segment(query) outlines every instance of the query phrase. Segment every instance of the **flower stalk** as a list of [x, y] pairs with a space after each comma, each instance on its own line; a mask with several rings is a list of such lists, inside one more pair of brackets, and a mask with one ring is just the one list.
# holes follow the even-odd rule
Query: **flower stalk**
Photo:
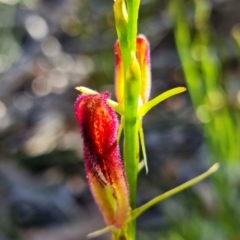
[[[84, 142], [84, 158], [88, 181], [93, 195], [104, 217], [107, 227], [88, 235], [89, 238], [95, 237], [108, 231], [112, 231], [112, 240], [136, 240], [136, 227], [135, 220], [139, 215], [153, 205], [193, 185], [207, 177], [218, 169], [218, 165], [216, 165], [207, 172], [192, 180], [162, 195], [158, 196], [144, 205], [138, 208], [136, 207], [137, 185], [138, 172], [145, 166], [146, 172], [148, 172], [147, 161], [144, 140], [144, 134], [142, 126], [142, 119], [149, 110], [167, 98], [186, 91], [185, 87], [178, 87], [165, 92], [153, 99], [149, 101], [151, 82], [150, 46], [148, 41], [144, 35], [137, 35], [137, 28], [138, 12], [140, 4], [140, 0], [114, 0], [113, 8], [118, 39], [114, 45], [115, 61], [115, 91], [117, 102], [111, 101], [109, 93], [100, 93], [84, 87], [75, 88], [84, 94], [77, 99], [75, 106], [76, 117], [79, 123], [81, 132]], [[122, 130], [124, 134], [123, 163], [120, 157], [118, 143]], [[121, 116], [120, 124], [119, 126], [115, 111]], [[140, 146], [144, 158], [142, 162], [139, 158], [140, 152]]]

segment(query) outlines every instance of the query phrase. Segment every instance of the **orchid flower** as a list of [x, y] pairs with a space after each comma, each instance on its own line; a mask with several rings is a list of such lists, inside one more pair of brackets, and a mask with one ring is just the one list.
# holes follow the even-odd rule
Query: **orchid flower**
[[[137, 175], [144, 165], [147, 173], [148, 171], [143, 129], [142, 128], [142, 120], [147, 112], [159, 103], [168, 98], [187, 90], [183, 87], [179, 87], [169, 90], [150, 100], [151, 78], [150, 44], [144, 35], [137, 35], [137, 27], [138, 11], [140, 4], [140, 0], [114, 0], [114, 11], [115, 21], [118, 38], [114, 46], [115, 64], [115, 86], [116, 102], [110, 99], [110, 94], [106, 92], [100, 93], [85, 87], [77, 87], [76, 89], [82, 93], [77, 99], [75, 105], [75, 113], [79, 124], [84, 146], [84, 160], [86, 173], [92, 194], [104, 217], [107, 227], [88, 235], [88, 237], [94, 237], [111, 230], [113, 240], [135, 240], [136, 232], [135, 219], [148, 208], [161, 201], [199, 182], [214, 172], [218, 169], [218, 164], [213, 165], [208, 171], [197, 177], [165, 193], [156, 197], [144, 205], [137, 208], [136, 203]], [[122, 131], [124, 132], [123, 162], [121, 159], [118, 144]], [[141, 145], [143, 156], [143, 161], [139, 161], [139, 145]], [[120, 124], [119, 126], [116, 112], [121, 116]]]
[[[144, 163], [147, 173], [148, 171], [144, 139], [144, 135], [142, 127], [142, 117], [152, 108], [159, 103], [168, 98], [172, 96], [186, 91], [186, 88], [182, 87], [178, 87], [165, 92], [152, 100], [148, 101], [150, 95], [151, 83], [151, 75], [150, 46], [148, 41], [146, 37], [142, 34], [137, 36], [136, 43], [136, 54], [137, 64], [139, 64], [141, 75], [141, 82], [140, 91], [138, 99], [138, 122], [139, 134], [143, 155], [144, 159]], [[121, 132], [124, 127], [124, 87], [124, 65], [121, 51], [119, 41], [116, 41], [114, 48], [115, 56], [115, 91], [117, 102], [107, 99], [107, 103], [117, 112], [122, 116], [120, 127], [118, 131], [118, 140], [120, 137]], [[76, 89], [83, 93], [88, 94], [96, 94], [98, 93], [88, 88], [82, 87], [77, 87]], [[141, 169], [142, 163], [139, 163], [139, 170]]]
[[124, 170], [121, 159], [117, 142], [117, 138], [118, 120], [115, 111], [107, 105], [106, 101], [110, 94], [106, 92], [105, 93], [99, 94], [87, 95], [83, 94], [78, 97], [75, 106], [75, 111], [76, 117], [79, 123], [81, 133], [84, 145], [84, 160], [87, 177], [91, 191], [103, 215], [107, 225], [112, 225], [120, 229], [128, 216], [129, 208], [129, 196], [128, 187]]

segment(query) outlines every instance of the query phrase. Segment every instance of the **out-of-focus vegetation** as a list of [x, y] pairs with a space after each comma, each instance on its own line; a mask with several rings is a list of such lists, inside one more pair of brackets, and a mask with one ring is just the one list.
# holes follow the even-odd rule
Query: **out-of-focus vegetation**
[[[85, 234], [103, 226], [99, 215], [87, 187], [82, 160], [81, 141], [77, 124], [74, 118], [73, 105], [78, 93], [73, 89], [77, 86], [83, 85], [99, 91], [107, 90], [114, 93], [113, 81], [114, 69], [113, 47], [116, 37], [112, 7], [112, 1], [90, 0], [38, 0], [34, 1], [0, 0], [0, 174], [0, 239], [41, 239], [50, 240], [85, 239]], [[150, 112], [144, 119], [144, 125], [149, 166], [149, 176], [142, 172], [139, 179], [139, 206], [155, 196], [200, 174], [214, 162], [220, 162], [221, 166], [218, 172], [210, 179], [152, 208], [140, 217], [138, 224], [138, 239], [199, 240], [217, 239], [222, 240], [240, 240], [240, 210], [238, 206], [240, 197], [240, 46], [240, 2], [236, 0], [173, 0], [169, 1], [151, 0], [142, 0], [139, 21], [139, 32], [147, 36], [152, 46], [152, 96], [176, 86], [187, 86], [188, 92], [168, 100]], [[98, 239], [108, 239], [106, 235]]]
[[[224, 65], [230, 64], [227, 57], [224, 55], [229, 53], [230, 44], [226, 46], [226, 40], [219, 37], [211, 22], [212, 6], [213, 3], [207, 0], [199, 1], [191, 1], [184, 5], [185, 1], [179, 1], [171, 0], [169, 6], [169, 11], [171, 15], [174, 27], [173, 28], [175, 40], [187, 85], [195, 111], [196, 116], [201, 123], [204, 131], [205, 140], [208, 147], [208, 155], [206, 156], [209, 162], [219, 161], [222, 165], [219, 173], [213, 177], [212, 185], [216, 200], [214, 210], [210, 216], [202, 216], [202, 211], [195, 207], [187, 220], [177, 226], [176, 223], [177, 232], [168, 234], [166, 239], [240, 239], [240, 233], [238, 228], [240, 219], [240, 213], [238, 208], [239, 200], [239, 169], [240, 151], [239, 147], [240, 139], [239, 129], [240, 131], [239, 98], [239, 74], [237, 79], [231, 79], [230, 73], [224, 69]], [[236, 24], [232, 29], [233, 36], [238, 44], [238, 25]], [[235, 54], [235, 60], [239, 68], [239, 55]], [[231, 29], [229, 29], [229, 38], [227, 40], [232, 42], [233, 47], [235, 47], [231, 38]], [[235, 91], [229, 87], [236, 88]], [[191, 15], [188, 13], [190, 8]], [[178, 9], [175, 5], [179, 5]]]
[[187, 11], [182, 2], [180, 2], [180, 7], [176, 10], [176, 1], [171, 1], [169, 8], [174, 22], [174, 31], [176, 43], [187, 84], [195, 110], [197, 118], [204, 124], [206, 139], [214, 153], [214, 157], [220, 161], [231, 163], [238, 161], [240, 155], [238, 145], [239, 141], [239, 137], [236, 133], [236, 129], [239, 129], [239, 122], [238, 109], [234, 108], [230, 109], [230, 105], [228, 102], [224, 87], [225, 79], [223, 75], [222, 65], [217, 44], [212, 28], [209, 24], [211, 5], [210, 1], [205, 0], [201, 1], [193, 1], [191, 5], [193, 14], [192, 19], [192, 26], [188, 24]]
[[1, 19], [0, 27], [1, 29], [0, 39], [1, 43], [0, 50], [1, 57], [0, 58], [0, 72], [2, 73], [10, 68], [13, 63], [19, 55], [20, 51], [20, 47], [17, 40], [17, 36], [14, 36], [14, 33], [11, 28], [14, 26], [14, 21], [15, 7], [11, 5], [3, 4], [0, 3], [1, 5], [0, 11]]

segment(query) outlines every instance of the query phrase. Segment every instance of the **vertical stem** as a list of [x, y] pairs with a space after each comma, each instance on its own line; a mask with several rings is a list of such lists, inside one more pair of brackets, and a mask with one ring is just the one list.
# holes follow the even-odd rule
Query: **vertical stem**
[[128, 31], [129, 49], [130, 51], [135, 53], [136, 49], [136, 39], [138, 28], [138, 15], [140, 3], [140, 0], [127, 0], [128, 16], [129, 16], [128, 21]]
[[[136, 199], [137, 181], [138, 169], [139, 157], [138, 120], [138, 101], [140, 89], [140, 72], [139, 65], [132, 66], [132, 64], [136, 59], [136, 42], [138, 18], [138, 13], [140, 4], [140, 0], [126, 0], [128, 17], [127, 22], [126, 29], [124, 29], [124, 25], [120, 26], [116, 25], [118, 37], [122, 54], [124, 66], [124, 165], [129, 186], [130, 196], [130, 203], [131, 209], [136, 209]], [[135, 240], [136, 225], [134, 221], [129, 221], [127, 228], [127, 233], [130, 240]], [[115, 3], [118, 2], [123, 4], [123, 2], [115, 0]], [[115, 17], [117, 12], [115, 9]], [[128, 76], [129, 71], [130, 75]]]
[[[138, 169], [139, 155], [139, 151], [138, 132], [137, 119], [135, 114], [131, 114], [126, 117], [125, 116], [124, 138], [124, 150], [125, 168], [128, 181], [129, 185], [130, 195], [130, 201], [131, 209], [135, 209], [136, 207], [136, 197], [137, 179]], [[131, 236], [131, 239], [135, 240], [135, 221], [131, 221], [128, 225], [128, 235]], [[126, 105], [126, 111], [131, 112], [132, 110], [133, 109], [129, 109], [127, 102]]]
[[[124, 151], [125, 169], [128, 181], [130, 193], [130, 203], [131, 209], [136, 209], [136, 199], [137, 181], [139, 158], [139, 144], [138, 131], [139, 127], [138, 112], [138, 99], [140, 91], [140, 69], [139, 64], [135, 57], [132, 55], [131, 63], [128, 70], [126, 77], [125, 86], [125, 100], [124, 123]], [[131, 237], [131, 239], [135, 239], [135, 221], [130, 221], [128, 227], [128, 233]]]
[[[124, 150], [125, 168], [128, 181], [129, 185], [130, 195], [130, 201], [131, 209], [136, 209], [136, 202], [137, 180], [138, 173], [139, 153], [138, 125], [137, 121], [138, 119], [137, 113], [138, 107], [138, 98], [139, 96], [137, 88], [135, 93], [137, 94], [130, 96], [128, 89], [129, 88], [128, 79], [125, 79], [125, 118], [124, 141]], [[140, 2], [140, 0], [127, 0], [128, 18], [128, 27], [127, 31], [128, 37], [128, 57], [130, 57], [132, 53], [136, 54], [136, 42], [138, 18], [138, 13]], [[134, 220], [128, 223], [128, 234], [131, 239], [135, 240], [136, 236], [136, 221]]]
[[138, 132], [137, 116], [136, 111], [132, 108], [133, 104], [130, 105], [126, 100], [125, 110], [124, 127], [124, 153], [125, 169], [129, 185], [130, 195], [130, 205], [133, 210], [136, 206], [136, 186], [138, 170], [139, 154]]

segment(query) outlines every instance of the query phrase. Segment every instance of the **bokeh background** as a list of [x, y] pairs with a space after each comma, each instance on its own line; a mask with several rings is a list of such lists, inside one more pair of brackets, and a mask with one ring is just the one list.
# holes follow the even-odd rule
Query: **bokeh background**
[[[116, 37], [111, 0], [0, 0], [0, 240], [85, 240], [87, 233], [102, 228], [104, 224], [87, 186], [82, 156], [82, 143], [72, 107], [78, 94], [74, 87], [85, 86], [98, 91], [110, 91], [114, 100], [114, 60], [113, 47]], [[151, 208], [138, 219], [138, 240], [158, 239], [165, 240], [240, 240], [240, 234], [240, 88], [240, 0], [142, 0], [139, 19], [139, 32], [147, 36], [151, 44], [152, 76], [152, 86], [151, 97], [177, 86], [187, 86], [188, 92], [169, 99], [153, 109], [144, 119], [144, 127], [149, 167], [149, 175], [142, 171], [139, 177], [138, 204], [141, 205], [154, 197], [204, 172], [215, 162], [220, 162], [221, 168], [212, 177], [193, 187]], [[105, 235], [95, 239], [109, 240], [109, 236]]]

